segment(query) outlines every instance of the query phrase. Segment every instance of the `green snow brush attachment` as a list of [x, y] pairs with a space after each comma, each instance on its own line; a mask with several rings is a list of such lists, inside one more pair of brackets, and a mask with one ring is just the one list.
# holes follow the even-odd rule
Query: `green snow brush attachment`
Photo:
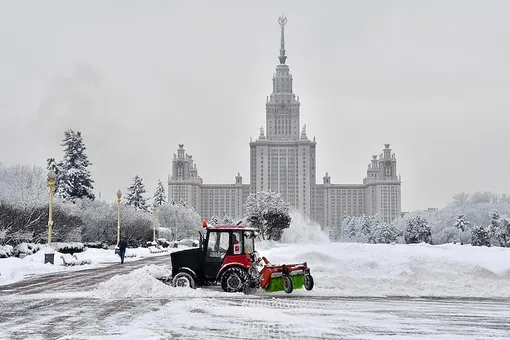
[[304, 274], [293, 275], [289, 276], [285, 275], [273, 277], [271, 277], [268, 287], [265, 290], [269, 292], [285, 291], [287, 293], [291, 293], [295, 289], [302, 289], [304, 285]]

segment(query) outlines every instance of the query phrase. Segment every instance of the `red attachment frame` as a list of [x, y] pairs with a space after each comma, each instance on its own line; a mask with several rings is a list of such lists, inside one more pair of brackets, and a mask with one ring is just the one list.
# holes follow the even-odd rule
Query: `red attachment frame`
[[268, 287], [273, 273], [292, 274], [293, 272], [300, 271], [304, 273], [308, 271], [307, 262], [296, 264], [290, 264], [276, 265], [272, 264], [264, 257], [262, 257], [261, 260], [264, 261], [264, 266], [260, 273], [261, 278], [260, 287], [264, 289]]

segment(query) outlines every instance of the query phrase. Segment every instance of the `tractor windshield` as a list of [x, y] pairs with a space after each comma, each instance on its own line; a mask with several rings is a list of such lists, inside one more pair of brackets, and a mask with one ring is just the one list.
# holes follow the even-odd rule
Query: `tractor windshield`
[[250, 254], [254, 252], [254, 237], [253, 233], [249, 232], [245, 232], [244, 235], [244, 251], [246, 254]]

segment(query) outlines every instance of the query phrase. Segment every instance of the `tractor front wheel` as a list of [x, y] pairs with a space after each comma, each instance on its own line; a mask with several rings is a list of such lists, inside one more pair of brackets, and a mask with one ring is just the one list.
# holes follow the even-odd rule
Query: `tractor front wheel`
[[237, 267], [233, 267], [225, 270], [221, 277], [221, 285], [222, 289], [226, 292], [244, 292], [248, 288], [249, 278], [247, 271], [241, 268]]
[[185, 272], [179, 272], [173, 277], [172, 282], [172, 286], [175, 287], [188, 287], [194, 289], [196, 285], [195, 279], [189, 274]]

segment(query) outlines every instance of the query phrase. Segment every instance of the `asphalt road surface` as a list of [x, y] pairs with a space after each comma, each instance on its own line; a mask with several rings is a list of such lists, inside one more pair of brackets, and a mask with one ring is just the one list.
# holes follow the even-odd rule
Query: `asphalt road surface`
[[86, 294], [96, 288], [98, 284], [117, 274], [124, 274], [148, 264], [168, 264], [169, 256], [162, 256], [116, 265], [76, 272], [58, 273], [30, 279], [14, 284], [0, 287], [0, 339], [62, 340], [89, 339], [157, 340], [168, 339], [407, 339], [510, 339], [510, 300], [478, 299], [417, 298], [395, 297], [389, 298], [312, 296], [307, 294], [291, 295], [236, 295], [222, 294], [160, 298], [122, 298], [116, 299], [96, 298]]

